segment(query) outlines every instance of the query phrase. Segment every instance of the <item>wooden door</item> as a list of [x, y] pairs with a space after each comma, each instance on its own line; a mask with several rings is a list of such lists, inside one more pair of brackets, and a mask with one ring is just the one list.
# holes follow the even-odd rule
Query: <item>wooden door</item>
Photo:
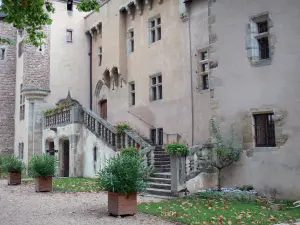
[[100, 103], [100, 116], [105, 120], [107, 120], [107, 100], [102, 100]]

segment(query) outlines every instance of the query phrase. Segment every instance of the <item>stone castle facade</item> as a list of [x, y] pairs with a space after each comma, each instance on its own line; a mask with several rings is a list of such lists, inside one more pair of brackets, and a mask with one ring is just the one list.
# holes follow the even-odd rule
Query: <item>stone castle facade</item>
[[[72, 11], [64, 1], [54, 1], [55, 11], [52, 26], [45, 28], [48, 35], [47, 43], [39, 50], [22, 43], [23, 35], [1, 22], [1, 35], [16, 38], [16, 46], [9, 46], [5, 58], [11, 63], [0, 64], [0, 76], [10, 84], [0, 82], [1, 115], [0, 124], [0, 148], [2, 152], [15, 152], [27, 163], [33, 155], [53, 148], [64, 162], [60, 164], [61, 172], [73, 176], [95, 176], [95, 169], [101, 169], [106, 159], [114, 154], [114, 135], [112, 126], [126, 120], [139, 136], [149, 140], [154, 146], [160, 146], [174, 140], [194, 146], [206, 143], [211, 136], [210, 119], [217, 118], [225, 136], [229, 136], [232, 123], [244, 150], [240, 161], [223, 173], [222, 186], [232, 186], [251, 184], [260, 191], [274, 186], [288, 198], [300, 198], [300, 154], [297, 141], [300, 135], [299, 96], [298, 86], [300, 81], [297, 71], [297, 63], [300, 57], [298, 45], [300, 3], [294, 0], [238, 0], [196, 1], [172, 0], [143, 0], [119, 1], [111, 0], [104, 2], [99, 13], [79, 13], [74, 5]], [[78, 102], [85, 108], [84, 121], [72, 114], [73, 125], [46, 123], [42, 110], [67, 101]], [[104, 143], [98, 130], [89, 124], [95, 119], [85, 119], [101, 117], [97, 122], [108, 129], [109, 141]], [[82, 122], [96, 133], [96, 137], [78, 126]], [[70, 151], [64, 161], [66, 145]], [[69, 166], [65, 172], [66, 162]]]

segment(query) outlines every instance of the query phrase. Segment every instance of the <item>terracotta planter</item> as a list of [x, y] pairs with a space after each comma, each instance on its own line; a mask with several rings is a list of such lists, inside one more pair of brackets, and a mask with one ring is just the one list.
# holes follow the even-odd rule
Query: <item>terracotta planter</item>
[[123, 194], [108, 192], [108, 212], [112, 215], [116, 216], [127, 215], [132, 215], [136, 214], [137, 199], [137, 195], [136, 193], [127, 195]]
[[36, 192], [48, 192], [52, 191], [52, 176], [47, 176], [49, 177], [37, 177], [35, 180], [35, 188]]
[[21, 173], [14, 173], [8, 172], [8, 178], [7, 176], [8, 184], [9, 185], [20, 185], [21, 183]]

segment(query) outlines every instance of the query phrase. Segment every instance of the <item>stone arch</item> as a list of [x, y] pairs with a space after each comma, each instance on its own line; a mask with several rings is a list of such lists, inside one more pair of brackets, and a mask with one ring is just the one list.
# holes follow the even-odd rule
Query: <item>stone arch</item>
[[107, 100], [108, 96], [108, 88], [102, 80], [99, 80], [96, 86], [94, 93], [94, 112], [100, 115], [100, 110], [99, 105], [102, 101]]

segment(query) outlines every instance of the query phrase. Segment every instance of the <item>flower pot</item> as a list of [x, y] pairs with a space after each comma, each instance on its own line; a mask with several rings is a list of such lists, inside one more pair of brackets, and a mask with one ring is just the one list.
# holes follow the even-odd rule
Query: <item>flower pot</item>
[[116, 216], [127, 215], [132, 215], [136, 214], [137, 199], [137, 195], [136, 193], [132, 194], [127, 194], [129, 195], [124, 194], [120, 194], [116, 193], [108, 192], [108, 212], [112, 215]]
[[36, 192], [48, 192], [52, 191], [52, 176], [49, 176], [45, 177], [37, 177], [35, 180], [35, 188]]
[[21, 173], [16, 173], [8, 172], [8, 178], [7, 176], [8, 184], [9, 185], [17, 185], [21, 184]]

